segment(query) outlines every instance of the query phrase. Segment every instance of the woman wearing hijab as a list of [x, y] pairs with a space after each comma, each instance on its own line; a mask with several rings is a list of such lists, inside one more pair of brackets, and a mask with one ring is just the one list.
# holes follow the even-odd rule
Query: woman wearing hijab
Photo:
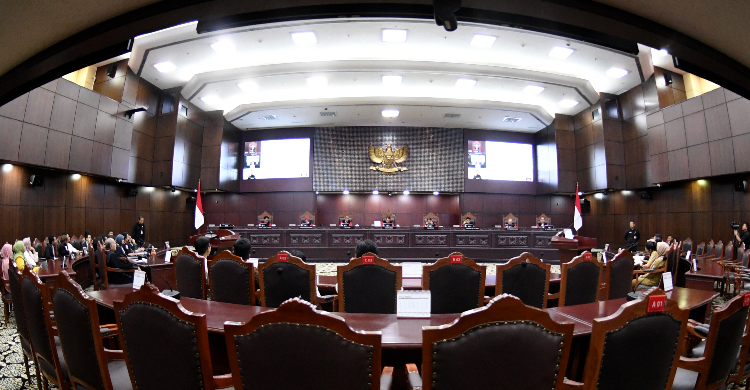
[[[644, 269], [658, 269], [664, 267], [666, 260], [665, 256], [670, 246], [665, 242], [658, 242], [656, 245], [656, 250], [652, 254], [645, 266]], [[651, 273], [642, 275], [632, 281], [632, 289], [635, 290], [639, 285], [650, 286], [656, 286], [659, 284], [661, 277], [661, 273]]]
[[26, 262], [24, 256], [24, 245], [22, 241], [16, 241], [13, 247], [13, 252], [14, 260], [20, 272], [25, 268]]
[[38, 260], [38, 255], [35, 249], [31, 244], [30, 237], [27, 237], [22, 240], [24, 247], [24, 259], [26, 262], [26, 264], [33, 268], [37, 266]]
[[[10, 264], [10, 260], [13, 256], [13, 252], [12, 247], [9, 243], [5, 243], [0, 251], [0, 259], [2, 263], [2, 275], [3, 279], [8, 280], [8, 275]], [[9, 287], [6, 287], [6, 293], [10, 293]]]

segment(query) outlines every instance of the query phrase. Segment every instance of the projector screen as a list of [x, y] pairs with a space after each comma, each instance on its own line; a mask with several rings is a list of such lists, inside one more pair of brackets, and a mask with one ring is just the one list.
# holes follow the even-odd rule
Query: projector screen
[[516, 143], [493, 141], [484, 141], [468, 140], [468, 166], [467, 179], [518, 181], [533, 182], [534, 170], [533, 149], [531, 144]]
[[309, 177], [310, 138], [300, 138], [298, 139], [281, 139], [245, 142], [244, 157], [243, 180], [254, 179], [304, 178]]

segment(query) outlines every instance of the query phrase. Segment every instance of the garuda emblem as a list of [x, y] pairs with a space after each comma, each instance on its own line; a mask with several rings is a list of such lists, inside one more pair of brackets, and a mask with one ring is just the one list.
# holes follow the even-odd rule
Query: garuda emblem
[[393, 149], [391, 144], [386, 144], [385, 148], [382, 149], [373, 147], [371, 144], [369, 150], [369, 158], [378, 166], [372, 166], [368, 169], [380, 171], [384, 174], [393, 175], [399, 171], [404, 171], [409, 168], [396, 166], [397, 164], [402, 163], [408, 158], [409, 153], [408, 146], [394, 150]]

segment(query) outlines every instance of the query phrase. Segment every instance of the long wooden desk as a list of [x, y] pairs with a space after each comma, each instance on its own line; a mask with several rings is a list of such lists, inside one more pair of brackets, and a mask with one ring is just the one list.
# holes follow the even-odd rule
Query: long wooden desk
[[692, 270], [685, 273], [686, 283], [687, 288], [713, 291], [715, 282], [723, 280], [725, 271], [721, 266], [714, 261], [702, 258], [696, 259], [699, 269], [697, 272]]

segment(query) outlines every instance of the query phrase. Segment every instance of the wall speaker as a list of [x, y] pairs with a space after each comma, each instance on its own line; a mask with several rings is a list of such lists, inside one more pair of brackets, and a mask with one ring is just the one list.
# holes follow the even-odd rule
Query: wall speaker
[[639, 197], [642, 199], [651, 199], [651, 194], [647, 191], [640, 191], [639, 193]]
[[44, 184], [44, 177], [39, 175], [30, 175], [29, 179], [29, 183], [32, 187], [43, 186]]
[[115, 78], [117, 70], [117, 64], [115, 63], [109, 63], [106, 70], [106, 75], [110, 78]]
[[197, 202], [197, 196], [193, 195], [190, 196], [186, 198], [186, 203], [187, 205], [194, 204]]
[[734, 184], [735, 191], [740, 192], [746, 192], [748, 187], [748, 185], [747, 181], [735, 181]]
[[585, 198], [580, 198], [581, 213], [586, 213], [590, 212], [591, 207], [591, 203]]
[[125, 192], [125, 196], [126, 198], [133, 197], [137, 196], [138, 192], [138, 190], [134, 188], [127, 188]]

